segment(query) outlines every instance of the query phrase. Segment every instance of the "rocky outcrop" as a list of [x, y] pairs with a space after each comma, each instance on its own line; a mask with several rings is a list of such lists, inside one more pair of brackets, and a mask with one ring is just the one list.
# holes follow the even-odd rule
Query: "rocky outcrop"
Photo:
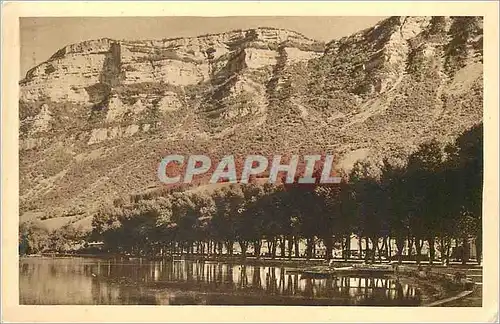
[[[50, 106], [52, 102], [68, 102], [82, 107], [81, 115], [99, 123], [114, 124], [129, 121], [140, 122], [185, 108], [187, 91], [208, 97], [206, 111], [215, 111], [225, 119], [231, 119], [265, 111], [267, 101], [265, 97], [265, 76], [277, 63], [280, 45], [288, 44], [287, 50], [290, 54], [290, 65], [321, 55], [322, 44], [292, 31], [269, 28], [260, 28], [198, 37], [143, 41], [121, 41], [109, 39], [94, 40], [66, 46], [53, 55], [49, 60], [30, 70], [21, 82], [20, 100], [26, 105], [37, 106], [41, 101]], [[236, 102], [241, 103], [238, 107], [229, 107]], [[97, 142], [91, 139], [89, 143]]]
[[[294, 32], [277, 29], [254, 29], [246, 31], [237, 31], [221, 34], [189, 38], [170, 39], [150, 41], [120, 41], [108, 39], [93, 40], [66, 46], [60, 50], [47, 61], [30, 70], [22, 82], [20, 99], [24, 101], [38, 101], [44, 99], [55, 101], [69, 101], [81, 103], [95, 103], [95, 96], [92, 90], [100, 85], [106, 85], [112, 88], [121, 84], [127, 85], [138, 83], [162, 83], [178, 86], [194, 85], [209, 80], [211, 75], [216, 73], [237, 61], [242, 50], [245, 67], [258, 68], [274, 64], [276, 51], [260, 47], [274, 47], [283, 42], [292, 42], [304, 46], [319, 43]], [[235, 67], [228, 67], [231, 72]], [[301, 57], [307, 59], [307, 54]]]
[[[138, 132], [140, 129], [139, 125], [134, 124], [125, 127], [117, 126], [118, 127], [107, 128], [93, 129], [88, 142], [89, 145], [99, 143], [107, 140], [112, 139], [131, 136]], [[144, 127], [143, 130], [147, 130], [148, 127]]]

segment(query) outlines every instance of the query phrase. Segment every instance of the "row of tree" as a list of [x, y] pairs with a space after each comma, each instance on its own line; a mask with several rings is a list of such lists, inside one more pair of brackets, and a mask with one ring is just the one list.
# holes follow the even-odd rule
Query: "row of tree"
[[[424, 242], [429, 248], [429, 259], [434, 260], [438, 249], [442, 260], [449, 260], [452, 242], [456, 242], [463, 247], [462, 261], [468, 261], [468, 245], [471, 240], [475, 241], [479, 263], [482, 249], [482, 225], [483, 140], [482, 125], [477, 125], [443, 148], [436, 140], [424, 143], [412, 154], [404, 165], [396, 165], [385, 161], [374, 175], [373, 167], [365, 163], [357, 163], [340, 184], [232, 184], [211, 192], [192, 191], [174, 192], [160, 196], [143, 197], [143, 199], [120, 199], [102, 208], [93, 219], [93, 239], [102, 240], [109, 252], [128, 253], [138, 255], [192, 254], [233, 254], [235, 243], [239, 246], [243, 258], [250, 251], [259, 258], [264, 243], [271, 255], [291, 258], [299, 256], [299, 242], [305, 242], [305, 256], [313, 259], [318, 240], [325, 246], [327, 259], [331, 259], [334, 246], [340, 246], [344, 259], [351, 258], [351, 235], [356, 235], [360, 242], [365, 241], [363, 256], [374, 261], [389, 257], [402, 261], [406, 255], [414, 255], [417, 262], [421, 261]], [[391, 256], [391, 244], [395, 245], [396, 254]]]
[[60, 228], [56, 229], [50, 230], [38, 221], [31, 221], [20, 224], [19, 231], [19, 255], [36, 254], [49, 251], [56, 252], [67, 252], [79, 249], [85, 244], [85, 241], [89, 235], [81, 228], [77, 228], [71, 224], [67, 224]]

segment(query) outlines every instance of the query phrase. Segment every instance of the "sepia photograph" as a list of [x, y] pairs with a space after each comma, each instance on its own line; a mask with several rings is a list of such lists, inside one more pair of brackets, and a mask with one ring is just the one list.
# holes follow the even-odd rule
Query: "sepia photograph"
[[64, 305], [289, 306], [290, 312], [300, 306], [348, 306], [352, 311], [360, 307], [452, 307], [480, 309], [484, 306], [483, 278], [488, 249], [497, 254], [499, 241], [484, 240], [485, 218], [499, 215], [485, 214], [484, 109], [485, 82], [483, 57], [484, 15], [336, 15], [332, 10], [329, 15], [117, 16], [19, 16], [19, 62], [17, 86], [17, 131], [18, 177], [17, 234], [10, 246], [18, 245], [18, 305]]

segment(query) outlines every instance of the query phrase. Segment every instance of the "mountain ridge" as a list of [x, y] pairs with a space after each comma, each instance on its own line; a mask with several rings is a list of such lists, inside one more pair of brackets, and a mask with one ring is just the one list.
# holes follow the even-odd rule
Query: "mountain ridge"
[[20, 104], [20, 215], [53, 218], [75, 214], [70, 221], [88, 218], [102, 201], [159, 186], [156, 176], [157, 165], [164, 155], [198, 153], [216, 156], [227, 154], [313, 154], [332, 153], [338, 156], [338, 167], [348, 169], [356, 160], [368, 159], [375, 163], [384, 158], [403, 160], [419, 143], [434, 137], [445, 143], [482, 120], [482, 19], [478, 17], [391, 17], [352, 35], [325, 43], [308, 39], [301, 42], [296, 33], [280, 29], [252, 29], [206, 36], [209, 41], [199, 41], [202, 36], [167, 40], [129, 41], [122, 43], [108, 39], [68, 45], [45, 62], [30, 70], [21, 83]]

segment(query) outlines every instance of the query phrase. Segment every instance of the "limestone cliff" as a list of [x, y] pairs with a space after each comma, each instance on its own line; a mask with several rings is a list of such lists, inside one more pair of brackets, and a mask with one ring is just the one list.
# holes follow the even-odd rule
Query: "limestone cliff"
[[338, 155], [338, 167], [347, 169], [358, 159], [369, 159], [375, 163], [386, 157], [403, 160], [419, 143], [432, 138], [447, 142], [482, 119], [482, 19], [477, 17], [391, 17], [372, 27], [347, 37], [324, 44], [292, 31], [270, 28], [233, 31], [221, 34], [175, 39], [127, 41], [107, 39], [93, 40], [67, 46], [58, 51], [48, 60], [30, 70], [20, 84], [20, 211], [24, 218], [68, 216], [68, 221], [88, 220], [101, 201], [157, 187], [156, 166], [166, 153], [182, 154], [197, 153], [217, 155], [328, 153]]

